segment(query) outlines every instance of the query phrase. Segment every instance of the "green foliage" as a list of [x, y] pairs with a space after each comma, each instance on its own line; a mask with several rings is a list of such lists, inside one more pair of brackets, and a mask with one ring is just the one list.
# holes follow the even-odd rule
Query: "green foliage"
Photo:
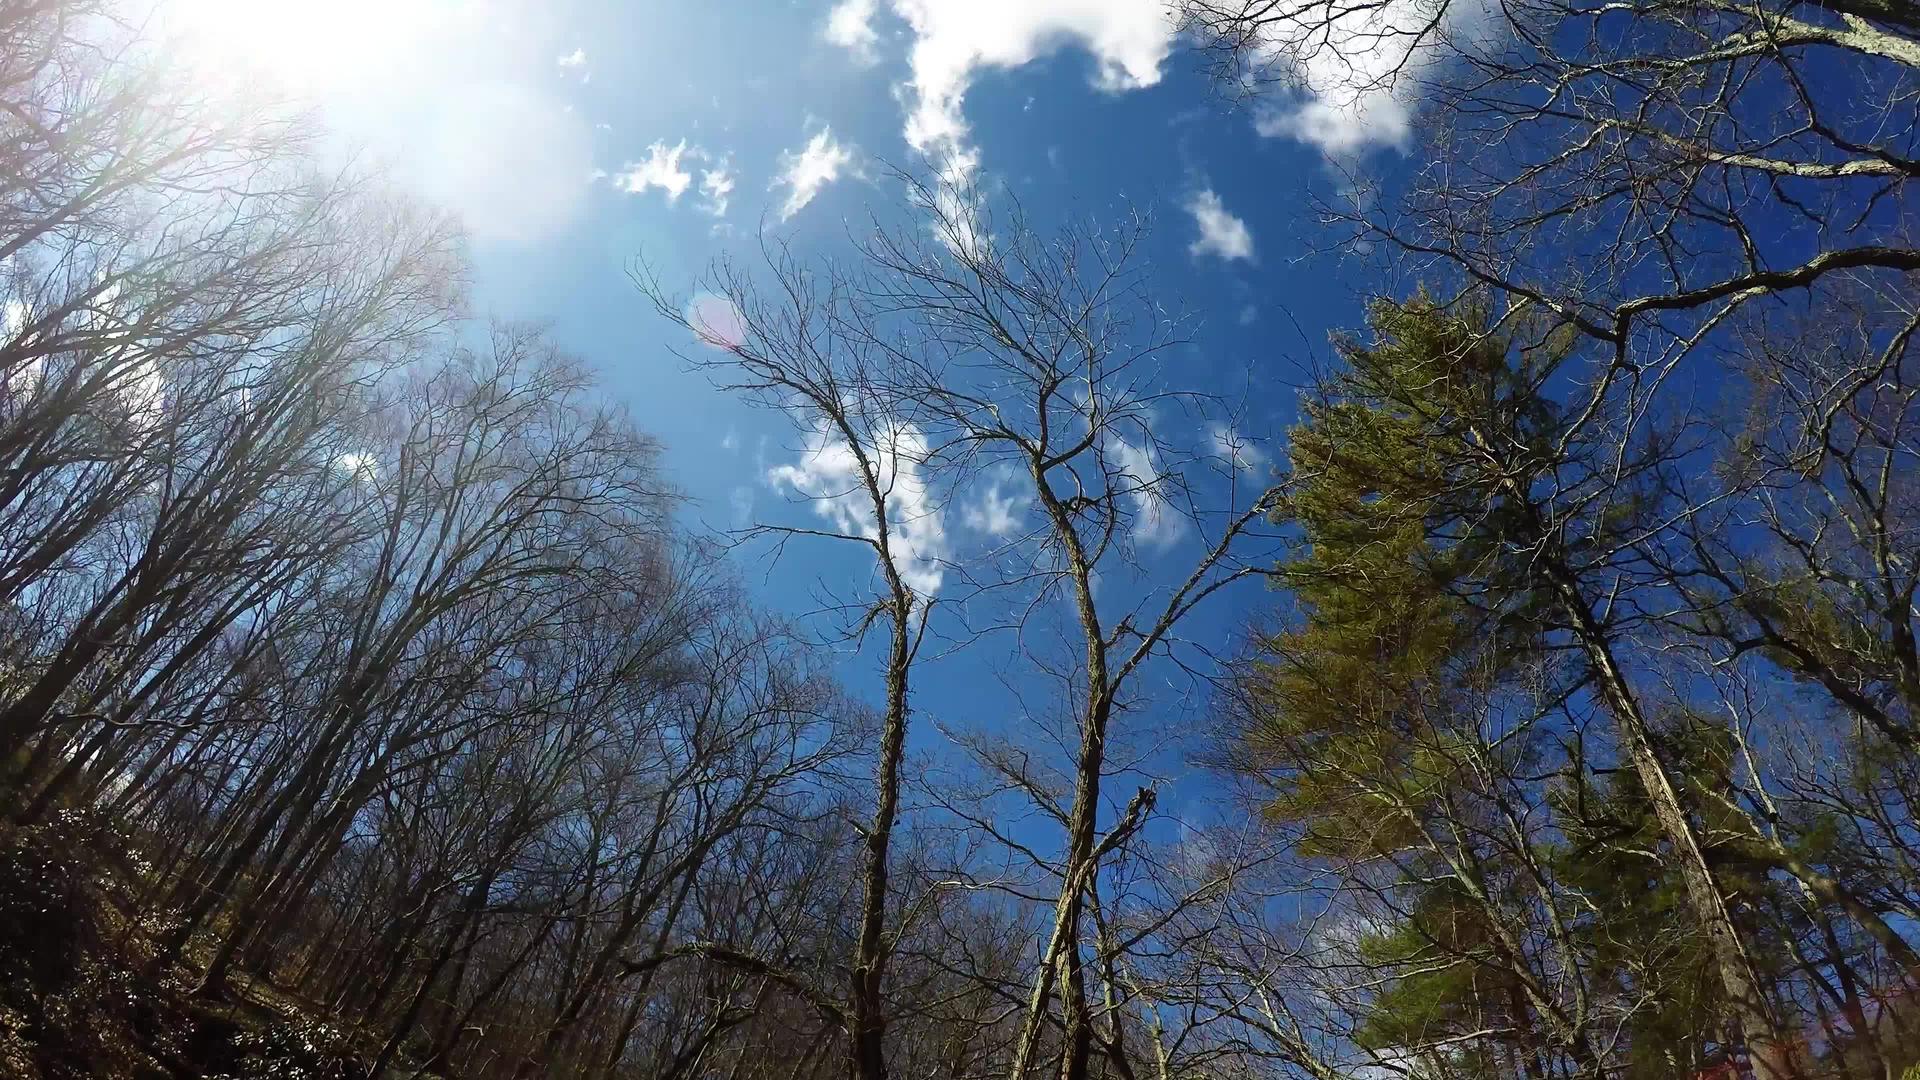
[[[1579, 567], [1657, 513], [1658, 491], [1624, 482], [1588, 505], [1578, 497], [1582, 447], [1569, 444], [1567, 417], [1546, 389], [1570, 348], [1569, 339], [1511, 311], [1499, 319], [1469, 303], [1444, 307], [1424, 298], [1372, 309], [1370, 342], [1340, 342], [1345, 368], [1312, 397], [1291, 437], [1290, 468], [1274, 518], [1295, 530], [1296, 546], [1277, 574], [1297, 606], [1297, 619], [1268, 637], [1247, 691], [1249, 749], [1274, 793], [1268, 813], [1298, 828], [1304, 855], [1396, 867], [1396, 921], [1358, 942], [1361, 959], [1383, 974], [1354, 1035], [1369, 1049], [1434, 1047], [1450, 1075], [1508, 1072], [1549, 1030], [1524, 986], [1578, 978], [1590, 1007], [1612, 1009], [1621, 1041], [1615, 1050], [1630, 1076], [1656, 1077], [1699, 1068], [1713, 1053], [1726, 1009], [1711, 944], [1699, 927], [1676, 856], [1635, 769], [1587, 757], [1583, 723], [1566, 704], [1589, 678], [1584, 663], [1558, 664], [1564, 608], [1542, 563]], [[1657, 722], [1658, 747], [1720, 884], [1740, 911], [1782, 908], [1769, 863], [1741, 812], [1722, 799], [1738, 777], [1736, 749], [1723, 721], [1676, 710]], [[1516, 953], [1515, 932], [1555, 924], [1550, 958]], [[1787, 949], [1757, 926], [1745, 928], [1768, 968], [1783, 967]], [[1528, 801], [1530, 834], [1503, 832]], [[1506, 1039], [1506, 1063], [1474, 1059]], [[1795, 618], [1821, 619], [1823, 608], [1810, 602]]]
[[[1365, 961], [1404, 974], [1381, 989], [1355, 1039], [1360, 1045], [1375, 1051], [1430, 1045], [1457, 1033], [1510, 1023], [1512, 1003], [1518, 1000], [1519, 989], [1510, 975], [1483, 961], [1493, 941], [1486, 912], [1453, 883], [1445, 880], [1422, 886], [1407, 918], [1390, 929], [1363, 937], [1358, 947]], [[1477, 1070], [1465, 1069], [1465, 1075], [1479, 1075]]]
[[1406, 304], [1379, 304], [1371, 311], [1372, 341], [1339, 341], [1345, 368], [1305, 405], [1305, 420], [1290, 433], [1289, 470], [1273, 519], [1295, 530], [1296, 546], [1276, 572], [1300, 617], [1263, 640], [1261, 661], [1247, 688], [1249, 746], [1273, 792], [1268, 813], [1301, 829], [1303, 854], [1340, 860], [1393, 860], [1411, 875], [1392, 891], [1405, 902], [1400, 919], [1357, 942], [1364, 962], [1392, 975], [1376, 991], [1354, 1038], [1369, 1049], [1440, 1047], [1449, 1075], [1498, 1075], [1484, 1039], [1460, 1044], [1453, 1037], [1490, 1028], [1518, 1032], [1534, 1023], [1493, 922], [1525, 907], [1501, 854], [1482, 845], [1463, 855], [1479, 866], [1478, 896], [1466, 887], [1426, 833], [1437, 822], [1489, 824], [1497, 811], [1487, 779], [1532, 763], [1538, 751], [1525, 731], [1491, 739], [1486, 724], [1540, 651], [1545, 598], [1533, 587], [1517, 537], [1529, 534], [1528, 476], [1550, 457], [1557, 414], [1539, 388], [1563, 353], [1562, 343], [1523, 350], [1481, 330], [1487, 315], [1468, 306], [1450, 311], [1422, 297]]
[[[1297, 529], [1297, 547], [1277, 572], [1302, 614], [1297, 624], [1265, 638], [1249, 741], [1278, 780], [1271, 813], [1310, 830], [1309, 850], [1351, 856], [1395, 850], [1408, 842], [1420, 807], [1441, 794], [1476, 736], [1455, 724], [1537, 632], [1532, 593], [1503, 587], [1521, 571], [1503, 564], [1512, 560], [1511, 454], [1537, 460], [1551, 432], [1553, 414], [1537, 387], [1558, 354], [1534, 351], [1511, 364], [1506, 341], [1474, 331], [1475, 322], [1422, 299], [1403, 305], [1380, 303], [1373, 310], [1374, 343], [1339, 342], [1346, 369], [1305, 406], [1306, 419], [1290, 433], [1290, 471], [1273, 519]], [[1491, 454], [1490, 438], [1508, 449]]]
[[[1571, 769], [1550, 798], [1565, 841], [1550, 851], [1555, 875], [1583, 898], [1590, 915], [1573, 925], [1592, 983], [1640, 1006], [1627, 1014], [1627, 1076], [1654, 1078], [1671, 1075], [1675, 1061], [1695, 1069], [1706, 1062], [1702, 1033], [1713, 1031], [1724, 1006], [1710, 944], [1692, 917], [1682, 878], [1638, 774], [1630, 769]], [[1752, 854], [1732, 839], [1728, 809], [1703, 793], [1730, 785], [1734, 750], [1724, 725], [1680, 712], [1663, 719], [1659, 732], [1663, 755], [1690, 811], [1705, 825], [1701, 834], [1713, 839], [1707, 853], [1722, 883], [1751, 896], [1768, 888], [1764, 872], [1742, 881], [1738, 870]]]

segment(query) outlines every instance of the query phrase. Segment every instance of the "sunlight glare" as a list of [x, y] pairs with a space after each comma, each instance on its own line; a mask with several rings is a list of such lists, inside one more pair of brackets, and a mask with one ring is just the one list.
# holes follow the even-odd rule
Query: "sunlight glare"
[[332, 0], [326, 4], [293, 0], [165, 0], [161, 14], [168, 36], [201, 76], [211, 81], [305, 96], [350, 88], [362, 78], [389, 78], [418, 62], [418, 51], [431, 44], [433, 28], [453, 14], [453, 0]]

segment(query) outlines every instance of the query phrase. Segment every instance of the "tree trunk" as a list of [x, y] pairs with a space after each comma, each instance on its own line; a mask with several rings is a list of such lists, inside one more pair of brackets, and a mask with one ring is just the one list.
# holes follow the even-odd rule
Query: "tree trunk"
[[1646, 792], [1656, 818], [1677, 855], [1690, 908], [1710, 940], [1717, 975], [1757, 1080], [1788, 1080], [1799, 1075], [1774, 1010], [1767, 998], [1727, 901], [1713, 877], [1702, 848], [1670, 776], [1656, 748], [1637, 697], [1615, 657], [1610, 638], [1592, 612], [1571, 569], [1556, 556], [1546, 559], [1546, 571], [1572, 624], [1575, 637], [1594, 670], [1604, 700], [1614, 716], [1626, 754]]
[[889, 887], [890, 840], [898, 810], [900, 775], [908, 720], [907, 697], [912, 598], [895, 598], [887, 679], [887, 707], [881, 739], [881, 758], [876, 779], [876, 809], [865, 839], [861, 912], [852, 966], [849, 1034], [853, 1071], [858, 1080], [886, 1080], [884, 979], [889, 951], [885, 939], [885, 918]]

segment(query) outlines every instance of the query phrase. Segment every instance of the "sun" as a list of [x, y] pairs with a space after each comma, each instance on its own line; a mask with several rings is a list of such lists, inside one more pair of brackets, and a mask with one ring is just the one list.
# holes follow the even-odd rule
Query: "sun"
[[371, 75], [390, 76], [433, 45], [436, 27], [461, 14], [454, 0], [162, 0], [158, 13], [162, 32], [176, 54], [203, 79], [300, 95], [321, 95], [349, 88]]

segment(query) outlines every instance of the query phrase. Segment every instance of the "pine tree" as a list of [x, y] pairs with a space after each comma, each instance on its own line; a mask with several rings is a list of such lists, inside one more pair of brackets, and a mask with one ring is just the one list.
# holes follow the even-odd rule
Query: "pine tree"
[[[1650, 713], [1619, 650], [1620, 628], [1597, 598], [1613, 555], [1660, 513], [1657, 472], [1677, 451], [1657, 435], [1625, 448], [1591, 440], [1594, 426], [1555, 397], [1569, 392], [1574, 335], [1524, 310], [1490, 311], [1470, 296], [1448, 306], [1424, 297], [1372, 308], [1370, 341], [1338, 341], [1343, 367], [1306, 400], [1274, 520], [1295, 530], [1297, 548], [1276, 574], [1299, 609], [1294, 623], [1266, 638], [1246, 694], [1251, 761], [1274, 790], [1269, 813], [1300, 828], [1304, 854], [1396, 868], [1402, 881], [1386, 890], [1394, 924], [1363, 942], [1372, 960], [1403, 974], [1375, 999], [1358, 1041], [1404, 1047], [1415, 1037], [1446, 1048], [1447, 1072], [1464, 1068], [1471, 1052], [1506, 1041], [1508, 1055], [1526, 1060], [1548, 1045], [1588, 1074], [1602, 1069], [1596, 1018], [1607, 1002], [1649, 1003], [1670, 1031], [1623, 1021], [1641, 1048], [1684, 1070], [1701, 1057], [1672, 1047], [1746, 1045], [1761, 1077], [1791, 1075], [1782, 1029], [1744, 912], [1755, 899], [1722, 861], [1719, 836], [1754, 831], [1732, 805], [1694, 797], [1724, 762], [1695, 741], [1678, 744]], [[1661, 948], [1685, 952], [1655, 985], [1619, 978], [1626, 957], [1605, 952]], [[1595, 790], [1583, 750], [1588, 718], [1597, 715], [1615, 781]], [[1654, 862], [1637, 873], [1644, 896], [1610, 881], [1634, 858]], [[1634, 931], [1625, 939], [1602, 932], [1607, 921]]]

